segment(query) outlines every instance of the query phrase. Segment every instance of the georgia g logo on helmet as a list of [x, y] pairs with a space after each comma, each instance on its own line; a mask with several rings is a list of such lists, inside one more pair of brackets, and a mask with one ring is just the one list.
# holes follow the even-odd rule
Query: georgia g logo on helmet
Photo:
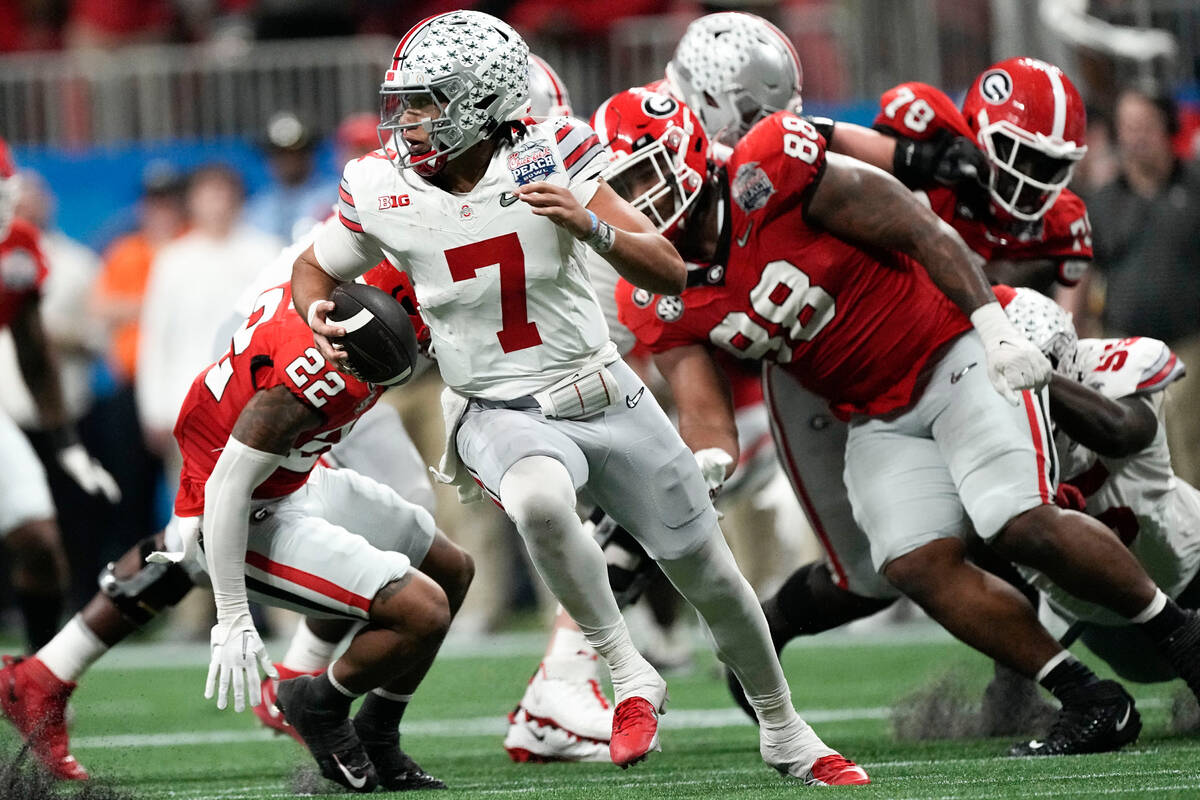
[[987, 102], [993, 104], [1001, 104], [1008, 100], [1012, 93], [1013, 87], [1013, 81], [1007, 72], [1002, 69], [994, 69], [985, 73], [980, 80], [980, 93]]
[[652, 93], [646, 95], [642, 105], [643, 109], [647, 116], [658, 118], [668, 118], [675, 114], [678, 108], [678, 102], [669, 95], [665, 94]]

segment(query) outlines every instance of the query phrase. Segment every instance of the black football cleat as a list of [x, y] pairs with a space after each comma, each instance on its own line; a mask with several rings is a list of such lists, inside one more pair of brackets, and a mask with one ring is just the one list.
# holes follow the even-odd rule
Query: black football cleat
[[315, 678], [306, 675], [278, 682], [276, 706], [283, 714], [284, 718], [295, 730], [308, 748], [324, 777], [354, 792], [372, 792], [379, 784], [378, 774], [348, 717], [324, 712], [314, 706], [310, 697], [310, 685]]
[[1047, 736], [1043, 739], [1017, 743], [1009, 751], [1010, 756], [1040, 756], [1081, 754], [1114, 751], [1136, 740], [1142, 728], [1141, 719], [1132, 697], [1115, 681], [1103, 680], [1081, 690], [1078, 700], [1063, 705]]
[[443, 789], [448, 788], [444, 782], [426, 772], [399, 747], [399, 732], [380, 733], [356, 718], [353, 722], [356, 731], [371, 761], [375, 765], [381, 786], [388, 791], [401, 791]]
[[1183, 625], [1165, 641], [1160, 644], [1165, 657], [1195, 696], [1200, 700], [1200, 613], [1190, 610], [1186, 610], [1187, 622]]

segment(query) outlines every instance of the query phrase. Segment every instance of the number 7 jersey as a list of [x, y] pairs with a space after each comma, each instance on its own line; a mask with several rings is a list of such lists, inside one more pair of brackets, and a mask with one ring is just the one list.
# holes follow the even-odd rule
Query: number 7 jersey
[[[921, 266], [901, 253], [865, 251], [806, 221], [806, 206], [825, 169], [825, 141], [808, 122], [787, 112], [778, 112], [755, 126], [736, 146], [726, 167], [729, 186], [729, 217], [722, 239], [728, 242], [728, 255], [718, 254], [717, 262], [727, 266], [715, 285], [691, 287], [678, 297], [655, 297], [622, 281], [616, 289], [620, 318], [651, 351], [660, 352], [681, 345], [706, 342], [746, 359], [766, 360], [782, 364], [810, 390], [829, 400], [835, 413], [844, 418], [856, 413], [880, 415], [906, 406], [912, 398], [920, 370], [939, 347], [970, 327], [969, 321], [933, 283]], [[709, 270], [710, 285], [721, 268]]]
[[380, 150], [347, 164], [339, 193], [339, 225], [328, 225], [315, 239], [314, 254], [325, 271], [347, 281], [384, 258], [410, 275], [444, 382], [460, 394], [503, 401], [535, 392], [580, 369], [616, 360], [615, 350], [584, 264], [587, 246], [516, 197], [516, 188], [541, 180], [569, 189], [581, 205], [587, 206], [598, 187], [598, 174], [609, 163], [599, 140], [586, 123], [563, 117], [530, 126], [514, 143], [500, 142], [480, 182], [469, 192], [458, 195], [442, 189], [410, 170], [397, 171]]
[[305, 483], [321, 455], [330, 449], [375, 402], [384, 389], [355, 379], [326, 362], [314, 345], [312, 332], [293, 307], [289, 284], [266, 289], [256, 300], [251, 314], [233, 336], [227, 354], [196, 377], [183, 404], [174, 431], [184, 461], [175, 506], [176, 516], [195, 516], [204, 512], [204, 486], [243, 409], [256, 392], [282, 386], [321, 417], [320, 425], [299, 435], [285, 461], [253, 492], [253, 498], [276, 498], [290, 494]]

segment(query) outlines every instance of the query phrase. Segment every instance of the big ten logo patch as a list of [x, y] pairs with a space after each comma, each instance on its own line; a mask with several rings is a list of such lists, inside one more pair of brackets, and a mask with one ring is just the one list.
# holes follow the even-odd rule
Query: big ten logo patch
[[508, 156], [507, 165], [517, 185], [525, 185], [545, 178], [555, 172], [556, 165], [553, 153], [549, 145], [542, 141], [537, 141], [522, 146]]
[[384, 210], [403, 207], [410, 205], [410, 198], [408, 194], [402, 195], [384, 195], [378, 197], [378, 210]]

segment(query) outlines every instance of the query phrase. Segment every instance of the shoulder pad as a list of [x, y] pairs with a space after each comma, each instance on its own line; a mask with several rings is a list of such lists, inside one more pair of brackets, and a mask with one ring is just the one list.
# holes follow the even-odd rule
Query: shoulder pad
[[1111, 399], [1135, 395], [1146, 395], [1163, 391], [1169, 384], [1185, 376], [1185, 366], [1166, 344], [1156, 339], [1144, 337], [1133, 337], [1122, 339], [1083, 339], [1079, 341], [1076, 359], [1082, 371], [1082, 383]]

